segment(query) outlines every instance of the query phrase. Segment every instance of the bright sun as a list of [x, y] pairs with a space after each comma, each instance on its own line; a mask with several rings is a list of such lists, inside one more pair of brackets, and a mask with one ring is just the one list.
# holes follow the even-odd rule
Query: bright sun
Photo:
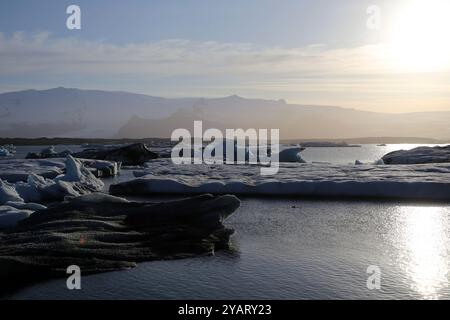
[[389, 31], [390, 46], [396, 67], [406, 71], [428, 72], [429, 71], [443, 71], [450, 67], [450, 0], [408, 0], [404, 7], [400, 8]]

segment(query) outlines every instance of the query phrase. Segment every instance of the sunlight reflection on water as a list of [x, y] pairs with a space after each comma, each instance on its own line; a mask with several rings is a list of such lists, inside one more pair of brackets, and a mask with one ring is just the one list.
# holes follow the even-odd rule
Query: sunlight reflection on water
[[399, 262], [411, 280], [411, 289], [415, 291], [426, 299], [437, 299], [441, 296], [440, 291], [448, 286], [448, 257], [447, 246], [448, 232], [447, 228], [448, 224], [448, 213], [441, 207], [402, 206], [398, 208], [399, 212], [397, 223], [398, 237], [400, 251]]

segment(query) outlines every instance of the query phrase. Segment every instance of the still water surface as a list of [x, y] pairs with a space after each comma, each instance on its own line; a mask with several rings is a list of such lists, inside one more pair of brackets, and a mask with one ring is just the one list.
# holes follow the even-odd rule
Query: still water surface
[[[54, 280], [29, 287], [12, 295], [14, 299], [38, 299], [47, 298], [70, 299], [291, 299], [371, 299], [406, 298], [429, 299], [450, 298], [450, 291], [448, 286], [450, 214], [450, 204], [414, 204], [387, 202], [324, 201], [293, 199], [244, 199], [242, 206], [226, 223], [237, 231], [232, 239], [233, 250], [210, 256], [183, 260], [142, 263], [132, 270], [82, 277], [82, 291], [70, 291], [66, 289], [65, 280]], [[366, 283], [369, 276], [366, 272], [369, 265], [377, 265], [381, 270], [381, 290], [368, 290]]]
[[[242, 207], [225, 223], [236, 231], [232, 239], [232, 250], [205, 257], [183, 260], [142, 263], [131, 270], [82, 277], [82, 291], [70, 291], [66, 289], [65, 280], [53, 280], [28, 287], [9, 296], [14, 299], [241, 299], [372, 299], [410, 298], [425, 299], [450, 299], [448, 276], [450, 257], [450, 203], [421, 203], [366, 201], [352, 201], [293, 199], [260, 199], [248, 198], [243, 200]], [[390, 145], [383, 147], [372, 145], [364, 145], [360, 148], [309, 148], [302, 152], [303, 158], [308, 161], [349, 164], [355, 161], [373, 162], [392, 150], [413, 148], [418, 145]], [[367, 290], [367, 268], [373, 264], [381, 269], [381, 290]], [[104, 181], [108, 184], [132, 178], [131, 171], [125, 171], [122, 176]], [[41, 147], [18, 147], [17, 157], [21, 157], [30, 151], [39, 151]], [[66, 147], [57, 147], [57, 151], [62, 151]]]

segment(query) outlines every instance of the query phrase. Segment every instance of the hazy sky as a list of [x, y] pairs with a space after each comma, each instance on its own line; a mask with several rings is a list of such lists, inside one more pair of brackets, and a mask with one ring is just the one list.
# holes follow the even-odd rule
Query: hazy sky
[[[152, 0], [106, 1], [17, 0], [0, 2], [0, 92], [32, 88], [38, 89], [60, 86], [137, 92], [168, 97], [189, 96], [223, 96], [235, 94], [243, 96], [276, 99], [283, 98], [292, 103], [334, 105], [377, 111], [396, 112], [450, 110], [450, 46], [449, 42], [450, 24], [442, 14], [450, 14], [448, 1], [442, 0], [344, 0]], [[67, 30], [66, 25], [66, 7], [72, 3], [81, 7], [81, 30]], [[380, 30], [370, 30], [367, 26], [367, 7], [376, 4], [381, 11]]]

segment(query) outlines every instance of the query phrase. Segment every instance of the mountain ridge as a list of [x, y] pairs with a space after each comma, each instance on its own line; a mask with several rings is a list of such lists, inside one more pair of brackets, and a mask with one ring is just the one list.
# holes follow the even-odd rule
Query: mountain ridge
[[45, 136], [53, 137], [104, 138], [136, 138], [149, 137], [164, 138], [178, 127], [191, 128], [194, 120], [205, 120], [205, 128], [214, 125], [220, 129], [229, 128], [279, 128], [283, 139], [309, 138], [314, 139], [334, 138], [338, 139], [371, 136], [390, 136], [409, 137], [414, 136], [444, 140], [450, 138], [450, 111], [440, 111], [397, 113], [384, 113], [334, 106], [290, 104], [282, 99], [274, 100], [247, 98], [236, 95], [214, 98], [191, 97], [181, 98], [167, 98], [123, 91], [88, 90], [73, 88], [58, 87], [42, 90], [32, 89], [0, 93], [0, 137], [13, 137], [32, 138]]

